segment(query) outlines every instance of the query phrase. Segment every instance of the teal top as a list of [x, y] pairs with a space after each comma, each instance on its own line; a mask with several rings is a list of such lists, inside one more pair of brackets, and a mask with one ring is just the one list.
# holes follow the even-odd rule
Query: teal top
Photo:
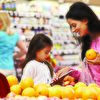
[[4, 31], [0, 31], [0, 69], [5, 70], [13, 70], [14, 68], [14, 64], [13, 55], [15, 47], [19, 39], [19, 34], [17, 33], [10, 35], [9, 35], [5, 32]]

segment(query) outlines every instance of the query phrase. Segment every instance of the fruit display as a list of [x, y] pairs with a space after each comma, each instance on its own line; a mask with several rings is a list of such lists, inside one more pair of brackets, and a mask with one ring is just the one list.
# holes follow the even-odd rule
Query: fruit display
[[[78, 82], [73, 85], [75, 86], [71, 85], [62, 86], [60, 85], [56, 85], [50, 86], [52, 85], [42, 83], [40, 84], [34, 84], [34, 82], [30, 77], [28, 78], [22, 79], [19, 83], [11, 85], [10, 86], [10, 91], [6, 97], [1, 99], [0, 100], [100, 100], [100, 88], [97, 84], [93, 83], [89, 84], [88, 87], [85, 83], [81, 82]], [[14, 77], [16, 76], [14, 76], [10, 78], [10, 80], [11, 80], [13, 81], [8, 81], [9, 85], [10, 84], [13, 82], [15, 82], [16, 78], [12, 78]], [[7, 81], [9, 78], [7, 76]], [[72, 81], [75, 79], [71, 79]], [[66, 81], [66, 78], [65, 79]]]

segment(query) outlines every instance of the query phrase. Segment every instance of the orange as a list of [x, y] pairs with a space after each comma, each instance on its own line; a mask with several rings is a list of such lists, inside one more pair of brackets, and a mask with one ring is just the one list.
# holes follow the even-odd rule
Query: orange
[[50, 87], [50, 84], [40, 83], [33, 86], [35, 87], [33, 88], [37, 89], [38, 86], [43, 86]]
[[82, 95], [86, 87], [80, 87], [76, 89], [75, 92], [75, 97], [78, 98], [82, 98]]
[[97, 94], [97, 96], [100, 95], [100, 89], [99, 85], [96, 84], [96, 83], [93, 83], [89, 84], [88, 88], [91, 88], [95, 90]]
[[[48, 84], [41, 83], [39, 84], [34, 85], [34, 88], [36, 92], [36, 96], [35, 94], [36, 98], [39, 94], [42, 95], [48, 95], [48, 88], [51, 86]], [[43, 88], [44, 88], [44, 90], [40, 90]], [[41, 87], [42, 87], [42, 88], [41, 89]], [[41, 94], [41, 92], [42, 92], [42, 93]]]
[[78, 99], [74, 99], [77, 100], [84, 100], [81, 98], [76, 98]]
[[48, 96], [49, 92], [48, 87], [44, 85], [41, 85], [37, 87], [36, 91], [37, 91], [39, 95]]
[[6, 77], [8, 81], [10, 87], [14, 85], [18, 84], [18, 80], [16, 76], [12, 75], [10, 75]]
[[23, 100], [23, 97], [20, 95], [16, 95], [14, 98], [14, 100]]
[[74, 90], [74, 87], [72, 85], [68, 85], [64, 87], [69, 88], [70, 88]]
[[87, 86], [90, 87], [100, 87], [95, 83], [91, 83]]
[[61, 85], [55, 85], [52, 87], [61, 87]]
[[88, 87], [84, 90], [84, 91], [82, 95], [82, 98], [85, 100], [90, 99], [97, 100], [97, 93], [95, 89], [96, 88]]
[[96, 58], [97, 54], [94, 50], [95, 49], [89, 49], [86, 53], [86, 58], [89, 60], [94, 60]]
[[100, 88], [96, 87], [97, 93], [99, 96], [100, 94]]
[[30, 87], [26, 88], [25, 88], [22, 93], [22, 96], [27, 96], [31, 97], [35, 96], [35, 92], [34, 88]]
[[54, 87], [50, 87], [48, 88], [49, 92], [49, 97], [59, 97], [60, 98], [61, 97], [62, 87], [56, 86]]
[[16, 95], [15, 93], [11, 92], [9, 93], [8, 93], [6, 97], [8, 98], [13, 97], [17, 96]]
[[82, 82], [79, 82], [74, 85], [74, 89], [76, 89], [80, 87], [86, 87], [86, 84]]
[[45, 86], [49, 88], [51, 86], [48, 84], [41, 83], [34, 85], [34, 89], [37, 90], [37, 88], [41, 86]]
[[65, 76], [63, 80], [65, 83], [67, 81], [74, 82], [74, 78], [71, 76]]
[[100, 93], [97, 99], [98, 100], [100, 100]]
[[38, 98], [34, 98], [34, 99], [33, 98], [28, 100], [49, 100], [48, 99], [46, 96], [39, 96]]
[[70, 81], [65, 81], [64, 83], [63, 81], [63, 86], [65, 86], [70, 85]]
[[11, 92], [12, 92], [18, 95], [21, 94], [21, 90], [22, 92], [20, 85], [14, 85], [10, 88]]
[[74, 89], [71, 88], [73, 87], [69, 87], [65, 86], [67, 87], [62, 87], [61, 97], [63, 98], [74, 99]]
[[22, 79], [20, 83], [21, 88], [24, 89], [28, 87], [33, 87], [34, 86], [34, 82], [32, 78], [28, 77], [29, 78]]

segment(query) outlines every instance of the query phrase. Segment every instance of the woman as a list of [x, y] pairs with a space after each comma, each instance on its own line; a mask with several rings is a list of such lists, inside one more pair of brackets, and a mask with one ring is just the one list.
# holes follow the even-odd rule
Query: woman
[[[82, 72], [80, 73], [79, 77], [80, 81], [82, 81], [88, 84], [92, 82], [94, 82], [98, 84], [99, 86], [100, 84], [100, 21], [96, 15], [91, 9], [88, 5], [82, 2], [77, 2], [71, 5], [69, 10], [66, 15], [66, 17], [67, 21], [70, 26], [70, 28], [73, 34], [76, 35], [78, 32], [79, 36], [77, 39], [79, 39], [80, 38], [82, 46], [82, 50], [81, 57], [82, 61], [85, 61], [85, 65], [87, 66], [81, 68], [84, 68]], [[97, 53], [98, 51], [98, 55], [96, 59], [88, 62], [85, 58], [85, 54], [88, 49], [90, 49], [90, 48], [94, 49]], [[59, 74], [64, 73], [60, 69]], [[87, 76], [85, 77], [83, 77], [83, 76], [84, 73], [84, 76]], [[68, 71], [68, 68], [64, 68], [67, 69]], [[87, 78], [89, 79], [86, 79]]]
[[8, 13], [1, 11], [0, 14], [0, 72], [6, 75], [11, 74], [15, 74], [14, 65], [13, 55], [15, 46], [19, 46], [18, 47], [24, 55], [26, 53], [26, 49], [25, 44], [21, 41], [18, 33], [12, 31], [10, 27], [11, 25], [10, 17], [9, 17]]

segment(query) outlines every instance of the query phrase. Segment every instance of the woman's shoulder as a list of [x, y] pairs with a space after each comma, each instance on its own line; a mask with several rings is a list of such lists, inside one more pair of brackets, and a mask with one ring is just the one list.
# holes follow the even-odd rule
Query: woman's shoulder
[[100, 36], [98, 37], [94, 40], [92, 41], [91, 48], [95, 49], [96, 51], [100, 51]]

